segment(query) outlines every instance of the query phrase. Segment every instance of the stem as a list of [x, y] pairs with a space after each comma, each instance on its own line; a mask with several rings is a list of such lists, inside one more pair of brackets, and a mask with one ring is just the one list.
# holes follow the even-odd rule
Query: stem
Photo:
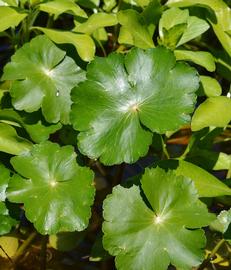
[[37, 235], [37, 232], [32, 232], [29, 236], [23, 243], [19, 248], [14, 256], [12, 260], [13, 260], [14, 264], [16, 264], [20, 257], [23, 255], [25, 251], [30, 245], [33, 241]]
[[122, 163], [119, 167], [114, 178], [112, 182], [112, 187], [116, 186], [117, 185], [121, 182], [123, 174], [125, 167], [125, 163]]
[[213, 258], [222, 245], [225, 243], [225, 239], [221, 239], [216, 245], [211, 252], [211, 253], [205, 261], [204, 259], [204, 261], [199, 267], [197, 270], [202, 270], [210, 264], [211, 260], [213, 260]]
[[167, 159], [170, 159], [170, 157], [166, 147], [166, 144], [162, 136], [161, 135], [161, 140], [163, 152], [162, 158], [163, 160], [166, 156]]
[[97, 39], [96, 40], [99, 45], [99, 46], [101, 49], [104, 56], [105, 58], [107, 55], [106, 50], [104, 48], [104, 46], [103, 46], [101, 41]]
[[41, 258], [40, 266], [40, 270], [46, 270], [47, 258], [47, 248], [48, 236], [46, 235], [47, 236], [43, 236], [42, 241], [41, 247], [40, 260]]

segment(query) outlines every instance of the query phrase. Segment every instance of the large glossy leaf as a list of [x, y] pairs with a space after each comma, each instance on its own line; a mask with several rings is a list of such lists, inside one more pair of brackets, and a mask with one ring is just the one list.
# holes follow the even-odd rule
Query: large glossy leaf
[[32, 148], [31, 152], [11, 159], [14, 169], [22, 176], [16, 175], [11, 179], [7, 192], [7, 196], [10, 201], [18, 203], [24, 203], [24, 206], [27, 218], [31, 221], [39, 232], [43, 234], [55, 234], [62, 231], [79, 231], [83, 230], [87, 227], [89, 218], [91, 214], [91, 207], [94, 197], [94, 188], [92, 184], [93, 174], [88, 168], [80, 167], [76, 162], [76, 155], [72, 146], [68, 146], [60, 147], [56, 144], [49, 142], [45, 142]]
[[95, 54], [95, 45], [92, 39], [89, 35], [85, 34], [78, 34], [74, 32], [68, 31], [63, 31], [52, 29], [45, 28], [41, 27], [33, 27], [33, 29], [37, 29], [41, 31], [46, 35], [53, 41], [58, 44], [63, 44], [67, 43], [68, 44], [72, 44], [76, 49], [80, 57], [85, 61], [89, 61], [93, 59]]
[[122, 35], [120, 32], [119, 40], [118, 38], [119, 43], [125, 43], [137, 46], [137, 47], [145, 49], [154, 47], [154, 45], [151, 34], [149, 33], [148, 26], [145, 22], [144, 18], [137, 11], [128, 9], [129, 10], [124, 10], [119, 12], [117, 16], [118, 16], [118, 21], [122, 26]]
[[4, 31], [9, 28], [12, 27], [16, 27], [27, 15], [27, 13], [20, 12], [13, 8], [5, 6], [0, 6], [0, 32]]
[[203, 67], [209, 71], [211, 72], [215, 71], [216, 67], [215, 64], [215, 60], [213, 56], [209, 52], [199, 51], [180, 50], [175, 50], [174, 53], [177, 60], [191, 61], [194, 63]]
[[189, 162], [182, 160], [168, 160], [166, 161], [162, 161], [157, 163], [157, 166], [160, 166], [161, 168], [168, 169], [174, 169], [176, 175], [183, 175], [183, 176], [191, 179], [194, 183], [200, 197], [214, 197], [227, 195], [231, 195], [231, 189], [226, 185], [219, 180], [217, 178], [200, 167], [193, 164]]
[[203, 232], [200, 228], [207, 225], [214, 219], [213, 215], [208, 213], [206, 206], [198, 200], [197, 192], [189, 178], [174, 175], [173, 170], [167, 173], [159, 168], [154, 169], [146, 169], [145, 173], [142, 178], [142, 190], [147, 198], [148, 206], [142, 198], [140, 188], [137, 186], [127, 189], [120, 186], [114, 187], [112, 195], [108, 196], [104, 202], [104, 218], [103, 229], [104, 235], [103, 244], [110, 254], [116, 256], [116, 265], [119, 270], [166, 270], [170, 263], [178, 269], [189, 269], [200, 264], [204, 257], [202, 249], [205, 247], [205, 237]]
[[145, 51], [136, 48], [132, 50], [125, 56], [115, 53], [112, 54], [106, 58], [97, 58], [88, 66], [87, 73], [87, 80], [74, 89], [72, 93], [74, 103], [72, 108], [71, 119], [75, 129], [80, 131], [78, 138], [78, 143], [80, 151], [84, 154], [92, 158], [99, 158], [104, 164], [114, 164], [124, 162], [132, 163], [136, 161], [139, 157], [144, 156], [147, 152], [152, 139], [152, 132], [163, 133], [169, 130], [173, 130], [190, 121], [189, 113], [193, 110], [195, 98], [194, 92], [197, 90], [199, 84], [197, 73], [194, 69], [183, 63], [176, 63], [174, 55], [171, 51], [161, 47]]
[[70, 92], [72, 88], [82, 80], [84, 79], [85, 74], [75, 63], [70, 57], [65, 56], [65, 52], [56, 47], [46, 36], [38, 36], [31, 41], [32, 42], [26, 44], [15, 53], [12, 58], [10, 63], [7, 64], [4, 69], [3, 80], [13, 80], [12, 86], [10, 92], [13, 99], [13, 105], [18, 110], [24, 110], [28, 112], [33, 112], [41, 108], [44, 116], [47, 121], [53, 123], [60, 121], [66, 125], [69, 121], [69, 115], [71, 103]]
[[211, 126], [218, 127], [226, 127], [231, 120], [231, 99], [228, 98], [223, 96], [219, 96], [217, 97], [211, 97], [209, 98], [201, 104], [200, 105], [196, 110], [193, 116], [192, 121], [192, 130], [195, 131], [199, 130], [205, 127]]
[[15, 155], [18, 155], [22, 153], [27, 152], [31, 149], [32, 143], [29, 141], [19, 136], [18, 135], [14, 128], [9, 125], [4, 123], [0, 123], [0, 151]]
[[52, 0], [54, 1], [50, 1], [43, 3], [40, 4], [39, 7], [40, 10], [48, 13], [53, 14], [57, 17], [61, 14], [64, 13], [70, 13], [74, 15], [87, 18], [87, 15], [84, 10], [79, 7], [74, 1], [75, 0], [64, 0], [66, 1], [60, 0]]

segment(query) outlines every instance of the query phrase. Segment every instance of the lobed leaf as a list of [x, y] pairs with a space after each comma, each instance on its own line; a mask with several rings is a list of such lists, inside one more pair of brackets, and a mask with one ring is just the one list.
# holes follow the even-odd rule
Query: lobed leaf
[[154, 169], [146, 169], [141, 181], [142, 185], [142, 190], [145, 195], [147, 200], [142, 199], [140, 187], [136, 186], [127, 189], [120, 186], [115, 187], [112, 194], [108, 196], [104, 202], [104, 220], [103, 227], [104, 237], [103, 241], [104, 247], [108, 250], [111, 255], [116, 256], [116, 265], [119, 270], [138, 270], [142, 269], [149, 270], [167, 270], [169, 263], [180, 269], [189, 269], [200, 264], [204, 257], [202, 249], [205, 247], [205, 237], [203, 232], [200, 228], [209, 224], [214, 218], [214, 214], [209, 214], [205, 205], [198, 200], [197, 192], [192, 183], [189, 179], [181, 176], [176, 176], [173, 171], [165, 172], [159, 168]]
[[74, 103], [72, 107], [71, 118], [74, 128], [81, 132], [78, 136], [78, 145], [81, 152], [86, 155], [94, 159], [99, 157], [102, 162], [109, 165], [116, 164], [124, 162], [131, 163], [135, 162], [139, 157], [144, 156], [147, 152], [152, 139], [152, 132], [163, 133], [167, 131], [176, 129], [190, 121], [189, 113], [193, 111], [195, 99], [195, 92], [199, 85], [199, 81], [197, 73], [194, 69], [183, 63], [176, 63], [174, 55], [171, 51], [162, 47], [145, 51], [136, 48], [132, 50], [125, 56], [114, 53], [105, 58], [97, 58], [89, 64], [87, 71], [87, 80], [82, 83], [72, 91], [72, 96]]
[[29, 43], [27, 43], [12, 56], [11, 62], [4, 67], [4, 73], [2, 79], [13, 81], [10, 91], [12, 98], [14, 107], [18, 110], [24, 110], [27, 112], [33, 112], [41, 108], [44, 116], [48, 122], [53, 123], [60, 121], [64, 124], [69, 123], [69, 116], [71, 104], [70, 92], [73, 87], [85, 78], [84, 71], [79, 68], [71, 58], [65, 55], [66, 53], [58, 48], [45, 36], [37, 36]]
[[72, 146], [68, 146], [60, 147], [56, 144], [49, 142], [45, 142], [38, 145], [34, 145], [29, 153], [12, 158], [11, 162], [14, 168], [20, 175], [14, 175], [9, 184], [7, 191], [7, 198], [11, 201], [17, 203], [24, 203], [24, 207], [27, 218], [32, 222], [37, 230], [42, 234], [55, 234], [59, 232], [72, 231], [82, 231], [87, 227], [91, 212], [91, 207], [94, 197], [94, 188], [92, 184], [93, 174], [88, 168], [80, 167], [76, 162], [76, 155]]

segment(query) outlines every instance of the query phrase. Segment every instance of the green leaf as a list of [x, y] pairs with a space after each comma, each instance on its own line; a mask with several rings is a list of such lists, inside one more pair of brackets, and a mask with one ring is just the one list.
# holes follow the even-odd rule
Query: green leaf
[[12, 27], [16, 27], [26, 16], [27, 18], [27, 13], [20, 12], [16, 9], [10, 7], [4, 6], [0, 6], [0, 15], [1, 13], [0, 20], [0, 32], [4, 31], [9, 28]]
[[67, 31], [63, 31], [51, 29], [40, 27], [33, 27], [33, 29], [37, 29], [41, 31], [46, 35], [54, 42], [58, 44], [63, 44], [67, 43], [68, 44], [72, 44], [76, 49], [80, 57], [85, 61], [90, 61], [94, 58], [95, 52], [95, 46], [94, 42], [90, 36], [85, 34], [78, 34], [74, 32]]
[[187, 24], [178, 24], [168, 30], [164, 29], [166, 28], [163, 29], [164, 37], [163, 39], [158, 41], [159, 43], [173, 50], [174, 50], [176, 46], [180, 40], [187, 26]]
[[144, 19], [141, 14], [134, 10], [128, 9], [129, 10], [124, 10], [119, 12], [117, 16], [118, 17], [118, 21], [122, 26], [123, 30], [129, 33], [128, 39], [126, 39], [126, 35], [120, 35], [118, 39], [119, 43], [125, 43], [129, 44], [134, 45], [137, 47], [145, 49], [154, 47], [154, 43], [153, 42], [152, 37], [149, 32], [148, 27], [146, 24]]
[[73, 31], [79, 32], [81, 33], [85, 33], [90, 35], [95, 31], [100, 28], [112, 26], [117, 24], [118, 22], [117, 18], [115, 14], [99, 13], [95, 13], [90, 16], [87, 21], [81, 24], [77, 25]]
[[188, 10], [181, 10], [177, 8], [172, 8], [167, 10], [163, 13], [159, 22], [159, 34], [162, 39], [164, 38], [164, 33], [163, 31], [164, 29], [169, 30], [175, 26], [181, 24], [187, 24], [187, 21], [189, 17], [189, 13]]
[[23, 127], [27, 132], [30, 136], [30, 137], [34, 142], [39, 143], [48, 139], [50, 135], [54, 133], [62, 127], [61, 123], [53, 124], [52, 125], [47, 123], [43, 118], [40, 112], [29, 113], [21, 112], [17, 112], [12, 109], [3, 109], [5, 110], [0, 110], [0, 121], [3, 122], [14, 123], [18, 123], [20, 127]]
[[216, 177], [209, 173], [205, 170], [189, 162], [182, 160], [170, 160], [166, 161], [162, 161], [157, 163], [156, 165], [162, 167], [160, 168], [169, 169], [174, 169], [176, 175], [183, 175], [183, 176], [191, 179], [194, 183], [200, 197], [215, 197], [227, 195], [231, 195], [231, 189], [219, 180]]
[[226, 127], [231, 120], [231, 100], [228, 98], [223, 96], [220, 96], [216, 97], [211, 97], [209, 98], [201, 104], [200, 105], [196, 110], [192, 118], [192, 120], [191, 127], [193, 131], [196, 131], [202, 129], [202, 128], [211, 126], [216, 127]]
[[64, 13], [68, 13], [81, 17], [87, 18], [87, 15], [84, 10], [79, 7], [73, 0], [64, 0], [66, 1], [60, 0], [53, 0], [55, 1], [50, 1], [43, 3], [42, 2], [39, 6], [39, 10], [52, 14], [54, 14], [57, 18], [60, 14]]
[[15, 53], [12, 58], [10, 63], [5, 66], [2, 79], [7, 80], [13, 80], [12, 86], [10, 90], [14, 107], [18, 110], [24, 110], [27, 112], [33, 112], [41, 108], [44, 116], [47, 121], [53, 123], [60, 121], [66, 125], [69, 121], [69, 115], [71, 104], [70, 92], [73, 87], [86, 77], [83, 70], [80, 69], [70, 57], [65, 56], [65, 52], [56, 47], [46, 36], [38, 36], [31, 41], [32, 42], [26, 44]]
[[94, 197], [94, 188], [92, 184], [93, 174], [88, 168], [80, 167], [76, 162], [76, 155], [72, 146], [68, 146], [60, 147], [56, 144], [49, 142], [45, 142], [38, 145], [34, 145], [31, 152], [12, 158], [11, 162], [14, 168], [21, 176], [17, 175], [13, 176], [9, 184], [7, 191], [7, 197], [10, 201], [18, 203], [24, 203], [24, 207], [27, 218], [34, 224], [35, 228], [42, 234], [55, 234], [59, 232], [72, 231], [80, 231], [86, 229], [91, 213], [91, 207]]
[[82, 6], [88, 8], [92, 9], [98, 7], [100, 3], [100, 0], [77, 0], [77, 3]]
[[197, 1], [191, 0], [170, 0], [165, 4], [171, 7], [184, 7], [193, 6], [195, 5], [203, 7], [213, 11], [215, 13], [216, 17], [216, 24], [213, 19], [208, 18], [212, 26], [214, 31], [221, 43], [224, 48], [228, 53], [231, 57], [231, 38], [226, 32], [226, 31], [231, 30], [231, 10], [225, 2], [221, 0], [201, 0]]
[[103, 9], [107, 12], [109, 12], [116, 6], [117, 2], [116, 0], [103, 0], [104, 6], [103, 4]]
[[185, 31], [177, 45], [178, 46], [179, 46], [197, 37], [205, 32], [209, 29], [209, 24], [204, 20], [198, 18], [194, 16], [190, 16], [188, 19], [187, 23], [187, 27]]
[[211, 77], [207, 76], [200, 76], [200, 78], [203, 94], [204, 94], [208, 97], [220, 96], [222, 93], [222, 89], [218, 81], [215, 79]]
[[214, 230], [218, 231], [222, 233], [225, 233], [229, 226], [231, 222], [231, 209], [227, 210], [229, 211], [225, 210], [221, 211], [219, 215], [218, 214], [217, 219], [210, 224], [210, 228]]
[[118, 270], [141, 270], [139, 269], [151, 270], [155, 269], [162, 270], [166, 270], [170, 263], [180, 269], [189, 269], [200, 264], [204, 258], [204, 254], [202, 250], [205, 246], [205, 240], [204, 232], [200, 228], [209, 224], [214, 218], [213, 214], [209, 214], [205, 205], [198, 200], [197, 192], [190, 180], [182, 176], [175, 176], [171, 170], [167, 173], [159, 168], [154, 169], [146, 169], [141, 181], [142, 183], [142, 190], [147, 198], [148, 206], [142, 198], [140, 188], [137, 186], [127, 189], [120, 186], [114, 187], [112, 195], [108, 196], [104, 202], [104, 218], [103, 229], [104, 235], [103, 244], [110, 254], [116, 256], [116, 265]]
[[[194, 16], [189, 16], [189, 11], [187, 10], [181, 10], [177, 8], [169, 8], [171, 9], [165, 11], [162, 16], [160, 20], [159, 27], [159, 33], [162, 40], [165, 40], [166, 38], [164, 33], [164, 29], [168, 30], [168, 32], [175, 27], [185, 24], [186, 26], [183, 32], [180, 36], [181, 37], [175, 45], [176, 47], [181, 45], [189, 41], [190, 40], [195, 38], [203, 33], [208, 30], [209, 26], [209, 24], [204, 20], [198, 18]], [[171, 38], [174, 39], [174, 37], [177, 33], [176, 31], [172, 31]]]
[[5, 201], [6, 197], [6, 189], [8, 185], [10, 178], [10, 172], [6, 167], [5, 169], [4, 165], [0, 164], [0, 202], [3, 201]]
[[30, 150], [32, 146], [32, 143], [25, 139], [17, 135], [17, 134], [14, 128], [9, 125], [4, 123], [0, 123], [0, 151], [8, 153], [14, 155], [18, 155], [22, 153], [26, 152]]
[[0, 6], [2, 5], [5, 6], [9, 6], [7, 5], [12, 6], [13, 6], [17, 7], [18, 5], [18, 1], [20, 0], [0, 0]]
[[215, 71], [216, 68], [215, 63], [213, 56], [209, 52], [199, 51], [180, 50], [175, 50], [174, 53], [177, 60], [191, 61], [194, 63], [203, 67], [209, 71], [211, 72]]
[[71, 120], [75, 129], [80, 131], [78, 138], [78, 145], [81, 152], [86, 155], [94, 159], [99, 157], [104, 164], [116, 164], [124, 162], [130, 163], [134, 162], [140, 157], [145, 155], [152, 140], [152, 132], [163, 133], [169, 130], [173, 130], [178, 128], [184, 124], [190, 122], [190, 118], [189, 113], [194, 109], [195, 93], [198, 87], [199, 82], [196, 70], [183, 63], [176, 63], [174, 55], [171, 51], [163, 47], [159, 47], [145, 51], [137, 48], [132, 49], [126, 56], [115, 53], [111, 54], [106, 58], [97, 58], [89, 64], [87, 71], [87, 80], [72, 90], [72, 95], [74, 103], [72, 107]]
[[0, 202], [0, 235], [3, 235], [8, 233], [12, 230], [10, 229], [17, 224], [16, 220], [11, 217], [10, 218], [9, 212], [4, 202]]

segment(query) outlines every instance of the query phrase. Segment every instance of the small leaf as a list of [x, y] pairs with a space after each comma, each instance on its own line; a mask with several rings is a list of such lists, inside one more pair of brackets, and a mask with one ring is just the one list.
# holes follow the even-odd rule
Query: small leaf
[[191, 61], [194, 63], [203, 67], [209, 71], [211, 72], [215, 71], [216, 67], [215, 65], [215, 61], [213, 57], [209, 52], [199, 51], [178, 50], [175, 50], [174, 53], [177, 60]]
[[88, 67], [87, 72], [87, 80], [82, 83], [72, 91], [72, 95], [74, 103], [72, 107], [71, 120], [76, 130], [80, 131], [78, 138], [78, 143], [80, 151], [84, 154], [94, 159], [99, 158], [105, 164], [116, 164], [124, 162], [131, 163], [135, 162], [138, 158], [145, 155], [152, 140], [152, 132], [163, 133], [169, 130], [173, 130], [190, 121], [189, 113], [194, 109], [195, 93], [198, 87], [198, 78], [196, 70], [183, 63], [176, 63], [174, 55], [171, 51], [162, 47], [145, 51], [135, 48], [129, 52], [126, 56], [114, 53], [106, 58], [101, 58], [97, 57]]
[[218, 231], [222, 233], [225, 233], [227, 230], [231, 222], [231, 209], [227, 210], [229, 211], [225, 210], [221, 211], [219, 215], [218, 215], [216, 220], [215, 220], [210, 224], [210, 228], [214, 230]]
[[80, 167], [76, 162], [76, 155], [72, 146], [68, 146], [60, 147], [56, 144], [49, 142], [45, 142], [38, 145], [34, 145], [31, 152], [25, 154], [11, 159], [11, 162], [14, 168], [21, 176], [17, 175], [13, 176], [9, 184], [7, 191], [7, 197], [10, 201], [18, 203], [24, 203], [24, 207], [27, 218], [32, 222], [37, 230], [42, 234], [55, 234], [59, 232], [72, 231], [82, 231], [87, 227], [91, 211], [91, 207], [94, 197], [94, 188], [92, 184], [93, 174], [88, 168]]
[[1, 123], [0, 124], [0, 151], [8, 153], [14, 155], [18, 155], [22, 153], [27, 152], [31, 149], [32, 145], [32, 143], [27, 140], [23, 138], [18, 136], [14, 128], [7, 124]]
[[10, 229], [17, 224], [17, 221], [14, 219], [9, 215], [9, 212], [4, 202], [0, 202], [0, 235], [3, 235], [8, 233], [12, 230]]
[[4, 73], [2, 79], [7, 80], [13, 80], [12, 86], [10, 90], [14, 107], [18, 110], [24, 110], [27, 112], [33, 112], [41, 108], [44, 116], [47, 121], [53, 123], [60, 121], [65, 124], [69, 123], [69, 115], [71, 104], [70, 92], [73, 87], [85, 78], [85, 73], [77, 66], [72, 58], [65, 56], [66, 53], [58, 48], [45, 36], [37, 36], [29, 43], [27, 43], [12, 56], [11, 62], [6, 65], [4, 69]]
[[85, 34], [78, 34], [74, 32], [67, 31], [63, 31], [52, 29], [45, 28], [41, 27], [33, 27], [33, 29], [37, 29], [41, 31], [46, 35], [54, 42], [58, 44], [66, 44], [64, 43], [72, 44], [76, 49], [80, 57], [85, 61], [90, 61], [94, 58], [95, 52], [95, 46], [94, 42], [90, 36]]
[[117, 24], [118, 22], [117, 18], [115, 14], [99, 13], [95, 13], [90, 16], [87, 21], [81, 24], [77, 25], [73, 31], [83, 33], [89, 34], [90, 35], [95, 31], [100, 28], [112, 26]]
[[219, 96], [217, 97], [210, 97], [199, 106], [194, 113], [192, 120], [191, 127], [193, 131], [196, 131], [202, 129], [202, 128], [211, 126], [216, 127], [226, 127], [231, 120], [231, 100], [228, 98], [223, 96]]
[[30, 136], [30, 137], [34, 142], [39, 143], [48, 140], [49, 136], [58, 130], [62, 127], [61, 123], [53, 124], [48, 124], [43, 118], [40, 112], [29, 113], [23, 112], [17, 112], [12, 109], [3, 109], [5, 110], [0, 110], [0, 121], [4, 122], [5, 121], [12, 121], [19, 124], [19, 126], [24, 128]]
[[219, 180], [216, 177], [209, 173], [205, 170], [189, 162], [182, 160], [170, 160], [166, 161], [162, 161], [157, 163], [156, 166], [160, 166], [161, 168], [168, 169], [174, 169], [176, 175], [183, 175], [183, 176], [191, 179], [194, 183], [200, 197], [215, 197], [227, 195], [231, 195], [231, 189]]
[[200, 79], [202, 87], [203, 94], [204, 94], [208, 97], [220, 96], [222, 93], [222, 89], [220, 85], [217, 80], [211, 77], [207, 76], [200, 76]]
[[[117, 16], [118, 16], [118, 21], [126, 31], [126, 32], [130, 32], [130, 34], [132, 38], [132, 44], [130, 44], [144, 49], [151, 48], [155, 47], [153, 42], [152, 37], [149, 32], [147, 25], [146, 26], [145, 21], [141, 14], [134, 10], [128, 9], [129, 10], [124, 10], [119, 12]], [[119, 36], [119, 43], [128, 43], [130, 39], [129, 38], [127, 42], [125, 39], [125, 35], [121, 36], [123, 37]]]
[[4, 165], [0, 164], [0, 202], [3, 201], [5, 201], [6, 197], [6, 189], [8, 185], [10, 178], [10, 172], [6, 167], [5, 169]]
[[66, 1], [60, 0], [52, 0], [54, 1], [50, 1], [43, 3], [42, 2], [39, 6], [39, 10], [52, 14], [54, 14], [57, 18], [60, 14], [64, 13], [68, 13], [72, 14], [76, 16], [87, 18], [87, 15], [84, 10], [79, 7], [73, 0], [64, 0]]
[[185, 31], [177, 45], [178, 46], [179, 46], [199, 36], [205, 32], [209, 29], [209, 25], [206, 21], [201, 19], [194, 16], [190, 16], [188, 19], [187, 23], [187, 27]]
[[16, 9], [10, 7], [4, 6], [0, 6], [0, 15], [1, 13], [0, 20], [0, 32], [4, 31], [9, 28], [12, 27], [16, 27], [26, 16], [27, 18], [27, 13], [20, 12]]
[[[169, 31], [175, 27], [175, 28], [180, 25], [185, 24], [186, 26], [183, 33], [180, 35], [181, 37], [175, 45], [176, 47], [181, 45], [195, 38], [203, 33], [208, 30], [209, 26], [209, 24], [204, 20], [198, 18], [194, 16], [189, 16], [189, 13], [187, 9], [186, 10], [182, 10], [173, 7], [165, 11], [162, 16], [160, 20], [159, 27], [159, 32], [160, 36], [163, 41], [164, 42], [166, 38], [164, 33], [164, 29], [168, 30]], [[176, 35], [177, 34], [172, 31], [172, 33], [171, 38], [174, 39], [174, 35]]]
[[231, 10], [227, 4], [224, 1], [220, 0], [201, 0], [197, 1], [191, 0], [170, 0], [165, 4], [171, 7], [182, 7], [195, 6], [193, 5], [200, 6], [206, 8], [210, 10], [212, 9], [216, 16], [216, 22], [215, 24], [213, 20], [209, 19], [214, 31], [222, 45], [229, 55], [231, 56], [231, 38], [226, 32], [226, 31], [231, 29]]
[[197, 192], [190, 180], [182, 176], [175, 176], [173, 171], [165, 172], [159, 168], [154, 169], [146, 169], [141, 181], [142, 185], [142, 190], [146, 197], [147, 206], [141, 195], [141, 191], [138, 186], [134, 186], [128, 189], [118, 186], [113, 189], [113, 193], [107, 197], [104, 203], [104, 217], [103, 230], [104, 234], [103, 245], [108, 250], [111, 255], [116, 256], [116, 265], [118, 270], [141, 270], [139, 269], [151, 270], [155, 269], [162, 270], [166, 270], [170, 263], [178, 269], [191, 269], [192, 266], [197, 266], [202, 262], [204, 255], [202, 250], [205, 246], [205, 237], [203, 232], [200, 228], [209, 224], [214, 218], [214, 214], [209, 214], [205, 205], [198, 200]]

